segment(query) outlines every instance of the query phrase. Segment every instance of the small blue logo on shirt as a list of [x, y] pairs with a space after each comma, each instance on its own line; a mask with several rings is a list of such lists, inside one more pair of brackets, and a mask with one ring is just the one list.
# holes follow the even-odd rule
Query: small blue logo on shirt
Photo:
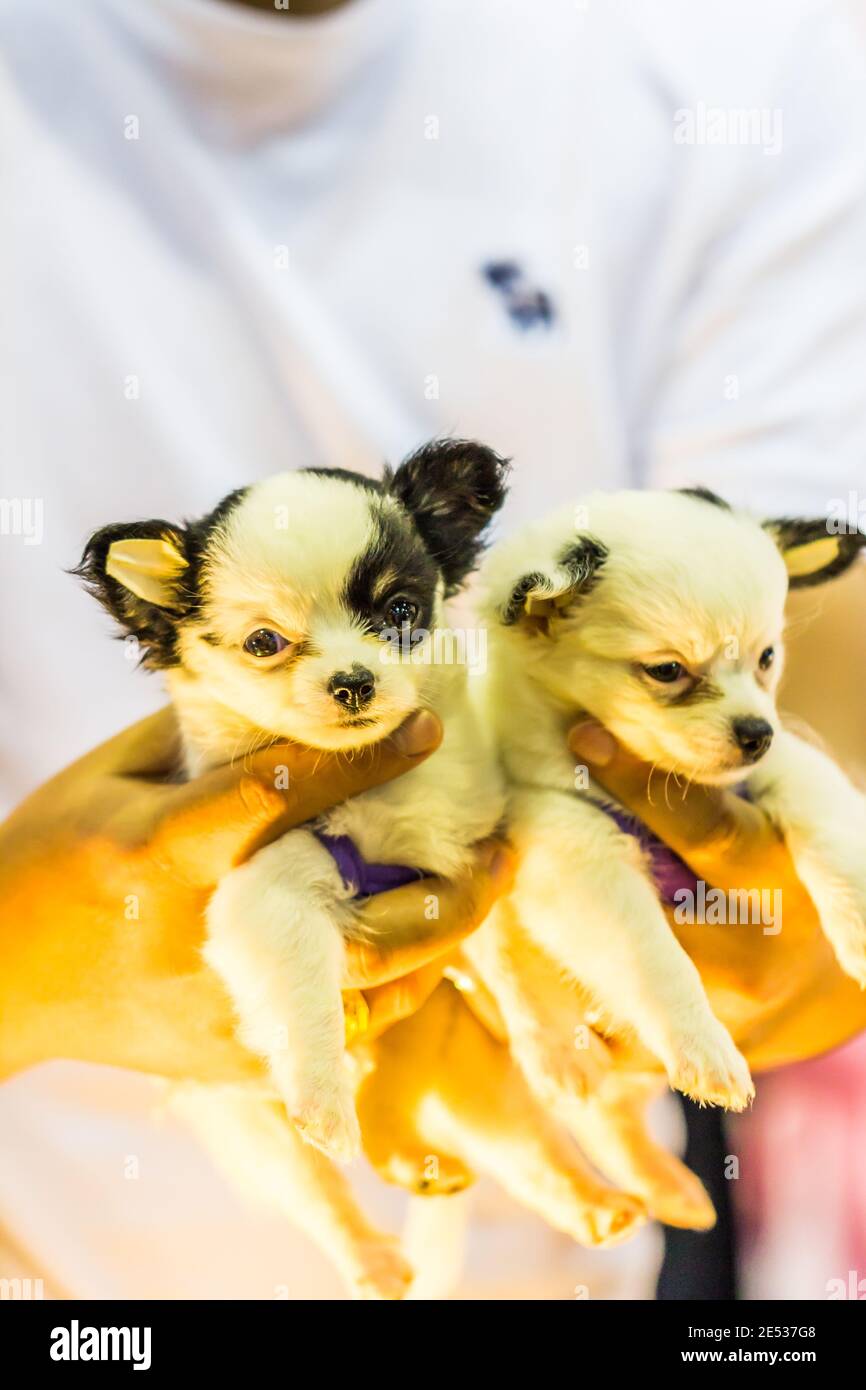
[[523, 331], [540, 326], [550, 328], [554, 319], [553, 305], [548, 294], [530, 284], [519, 264], [511, 261], [496, 261], [485, 264], [482, 268], [482, 273], [489, 284], [501, 293], [508, 313], [514, 323]]

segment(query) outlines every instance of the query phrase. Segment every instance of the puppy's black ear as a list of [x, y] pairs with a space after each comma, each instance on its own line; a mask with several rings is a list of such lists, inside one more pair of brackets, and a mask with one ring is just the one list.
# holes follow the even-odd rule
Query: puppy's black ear
[[809, 520], [782, 518], [765, 521], [764, 528], [773, 538], [783, 557], [788, 572], [790, 588], [808, 587], [826, 582], [847, 570], [866, 543], [866, 536], [858, 530], [830, 530], [835, 523], [823, 517]]
[[523, 574], [512, 587], [506, 600], [500, 607], [500, 619], [506, 627], [523, 620], [536, 629], [548, 632], [551, 618], [564, 611], [592, 589], [609, 552], [600, 541], [585, 535], [567, 545], [553, 563]]
[[153, 667], [164, 667], [176, 664], [175, 644], [177, 621], [188, 607], [189, 594], [185, 584], [185, 574], [189, 567], [186, 551], [187, 532], [160, 519], [137, 523], [109, 525], [96, 532], [87, 543], [80, 563], [73, 571], [118, 623], [125, 634], [134, 636], [141, 645], [143, 664]]
[[387, 472], [384, 483], [386, 491], [398, 498], [411, 514], [426, 546], [442, 571], [447, 593], [453, 593], [476, 565], [483, 547], [485, 529], [505, 499], [509, 462], [487, 447], [475, 442], [460, 440], [439, 440], [427, 444], [405, 460], [394, 473]]

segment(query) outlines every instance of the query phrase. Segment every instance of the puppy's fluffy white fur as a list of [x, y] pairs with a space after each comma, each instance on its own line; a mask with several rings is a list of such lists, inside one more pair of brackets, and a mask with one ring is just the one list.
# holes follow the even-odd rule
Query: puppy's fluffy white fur
[[[866, 800], [827, 757], [780, 726], [774, 698], [782, 663], [783, 608], [789, 583], [818, 583], [847, 567], [864, 542], [860, 535], [831, 536], [822, 522], [759, 523], [700, 490], [681, 493], [597, 493], [506, 540], [490, 553], [482, 573], [490, 635], [490, 673], [483, 692], [510, 783], [509, 823], [520, 861], [512, 904], [498, 908], [465, 947], [498, 1000], [516, 1054], [537, 1094], [553, 1105], [595, 1085], [593, 1053], [546, 1026], [544, 969], [525, 970], [528, 945], [589, 992], [610, 1030], [632, 1029], [664, 1066], [672, 1086], [704, 1103], [743, 1109], [754, 1093], [746, 1062], [710, 1008], [700, 977], [668, 926], [641, 846], [601, 808], [612, 800], [596, 784], [585, 785], [566, 746], [566, 732], [579, 710], [598, 718], [629, 750], [659, 769], [658, 794], [663, 796], [666, 773], [716, 786], [740, 784], [779, 826], [843, 969], [866, 986]], [[771, 726], [773, 743], [758, 761], [750, 765], [733, 734], [734, 721], [746, 718]], [[529, 938], [521, 941], [511, 905]]]

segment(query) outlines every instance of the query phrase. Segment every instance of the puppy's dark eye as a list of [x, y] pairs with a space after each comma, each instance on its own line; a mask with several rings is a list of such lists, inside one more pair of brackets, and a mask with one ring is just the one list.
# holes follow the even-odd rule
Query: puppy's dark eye
[[385, 614], [386, 620], [389, 626], [400, 628], [411, 626], [417, 618], [419, 613], [419, 605], [406, 597], [401, 596], [391, 601]]
[[265, 628], [260, 628], [251, 633], [246, 639], [243, 645], [243, 650], [257, 658], [271, 657], [284, 650], [289, 644], [287, 640], [276, 631]]
[[682, 664], [676, 661], [669, 661], [654, 665], [644, 665], [642, 669], [655, 681], [667, 684], [674, 683], [687, 673]]
[[761, 670], [766, 671], [772, 666], [775, 656], [775, 651], [772, 646], [768, 646], [760, 655], [758, 664]]

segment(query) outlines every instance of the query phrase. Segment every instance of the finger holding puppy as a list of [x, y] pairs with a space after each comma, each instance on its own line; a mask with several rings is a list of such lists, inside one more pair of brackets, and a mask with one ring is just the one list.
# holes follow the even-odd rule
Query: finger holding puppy
[[786, 974], [789, 988], [810, 965], [811, 957], [803, 952], [803, 942], [817, 942], [821, 927], [815, 906], [798, 877], [788, 848], [769, 816], [758, 806], [729, 789], [655, 776], [653, 767], [632, 754], [598, 721], [583, 718], [568, 731], [568, 747], [591, 777], [688, 864], [698, 878], [722, 891], [767, 890], [780, 894], [785, 906], [785, 931], [783, 941], [751, 930], [739, 932], [735, 923], [718, 928], [709, 923], [700, 924], [700, 937], [692, 924], [676, 923], [676, 931], [704, 957], [709, 946], [720, 964], [727, 960], [729, 975], [745, 979], [755, 973], [745, 966], [758, 958], [781, 984], [780, 967], [789, 973], [792, 956], [799, 952], [796, 972]]
[[653, 776], [654, 768], [629, 752], [604, 726], [594, 720], [582, 720], [570, 728], [567, 745], [589, 774], [661, 839], [696, 868], [712, 862], [717, 878], [731, 872], [724, 867], [735, 859], [736, 865], [731, 877], [742, 884], [741, 864], [746, 861], [755, 867], [765, 863], [768, 854], [780, 862], [785, 858], [784, 843], [767, 816], [758, 807], [726, 788], [668, 778], [663, 774]]
[[390, 737], [357, 751], [352, 759], [293, 743], [277, 743], [245, 759], [215, 769], [191, 781], [169, 787], [159, 807], [157, 832], [166, 837], [174, 863], [209, 883], [293, 827], [308, 823], [325, 811], [370, 788], [393, 780], [421, 763], [437, 749], [442, 739], [442, 723], [432, 711], [422, 710], [411, 714]]
[[[7, 1075], [55, 1055], [62, 1038], [63, 1055], [190, 1079], [230, 1081], [258, 1076], [261, 1064], [235, 1039], [231, 1005], [218, 979], [201, 963], [202, 911], [208, 890], [228, 865], [238, 862], [262, 840], [279, 836], [286, 824], [303, 823], [325, 805], [412, 770], [439, 746], [441, 722], [428, 711], [412, 716], [370, 757], [348, 761], [286, 743], [183, 783], [177, 781], [179, 743], [176, 715], [165, 708], [107, 740], [31, 795], [1, 827], [2, 867], [0, 890], [10, 934], [0, 933], [3, 991], [0, 1074]], [[483, 854], [470, 884], [459, 887], [435, 882], [440, 917], [431, 923], [423, 917], [423, 895], [414, 884], [388, 895], [398, 942], [384, 954], [369, 940], [359, 981], [369, 986], [395, 980], [434, 958], [476, 925], [493, 890]], [[277, 773], [288, 767], [290, 791], [278, 788]], [[420, 929], [425, 944], [415, 951], [413, 930]], [[137, 914], [133, 933], [124, 912]]]
[[472, 870], [459, 879], [425, 878], [369, 899], [360, 910], [352, 938], [346, 943], [345, 986], [359, 988], [386, 984], [445, 956], [482, 923], [499, 895], [507, 891], [513, 879], [514, 858], [507, 846], [501, 841], [491, 839], [478, 848]]

